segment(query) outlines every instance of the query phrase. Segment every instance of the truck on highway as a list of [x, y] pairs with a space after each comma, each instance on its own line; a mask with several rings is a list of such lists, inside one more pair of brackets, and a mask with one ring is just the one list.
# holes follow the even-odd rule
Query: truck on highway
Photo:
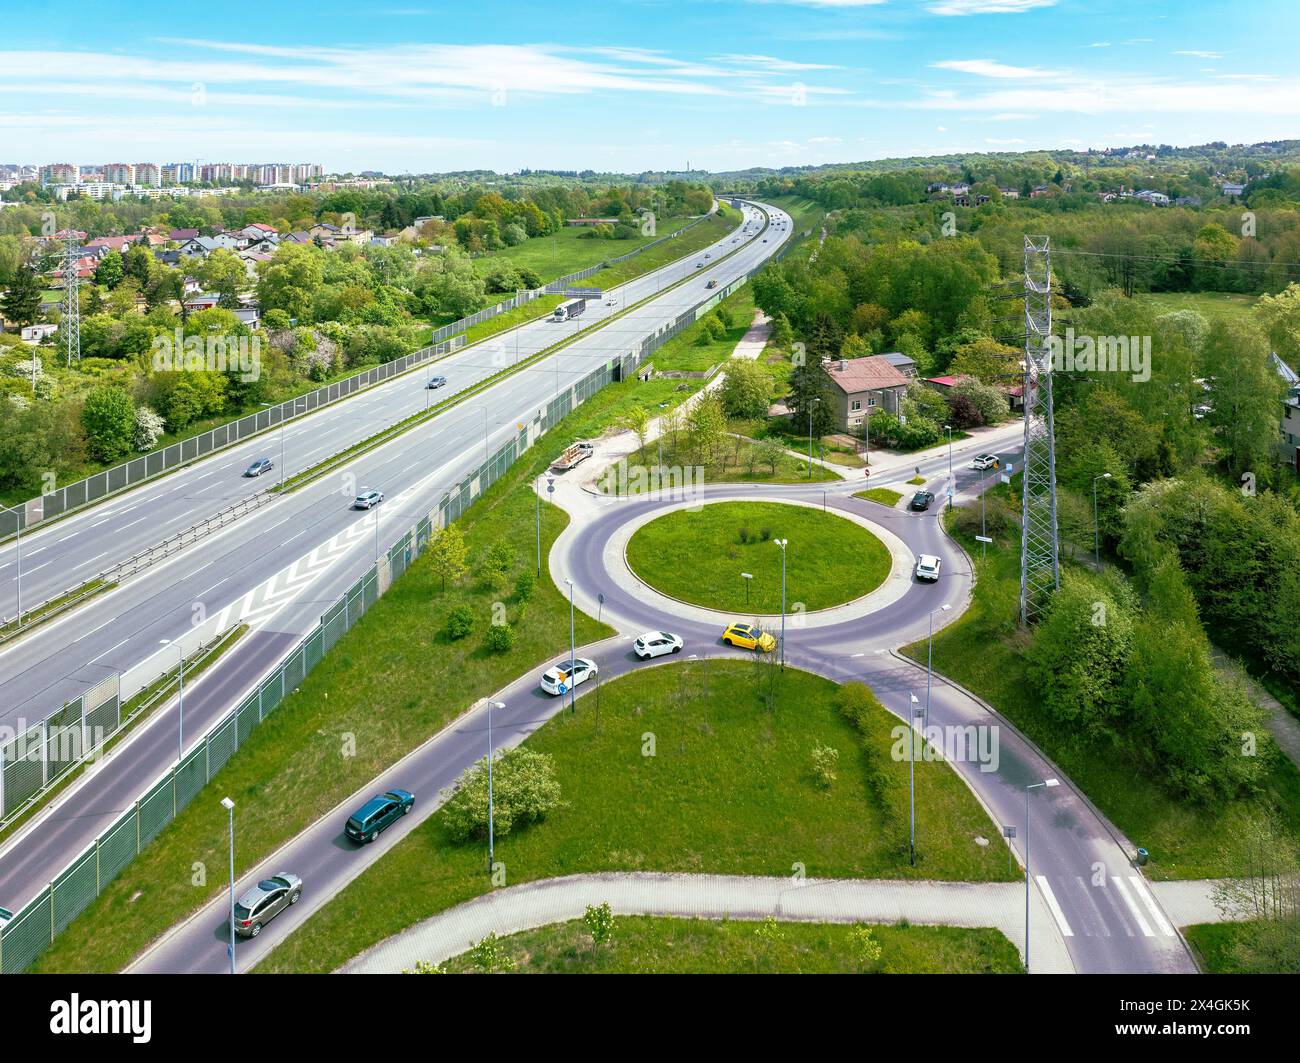
[[552, 468], [560, 472], [564, 472], [578, 465], [592, 454], [594, 448], [592, 442], [580, 441], [569, 446], [557, 460], [552, 463]]
[[713, 289], [717, 287], [718, 283], [717, 279], [710, 279], [706, 284], [706, 289]]
[[576, 318], [584, 312], [586, 303], [586, 298], [575, 298], [563, 302], [554, 309], [552, 320], [560, 322]]

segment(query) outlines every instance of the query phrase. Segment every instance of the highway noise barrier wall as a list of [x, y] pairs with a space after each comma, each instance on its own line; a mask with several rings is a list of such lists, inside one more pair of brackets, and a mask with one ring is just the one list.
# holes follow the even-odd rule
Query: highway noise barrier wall
[[432, 358], [442, 357], [465, 345], [465, 330], [542, 296], [563, 291], [567, 285], [641, 253], [698, 225], [710, 215], [704, 215], [678, 230], [617, 257], [550, 282], [544, 289], [519, 291], [515, 296], [434, 330], [429, 345], [407, 355], [220, 426], [57, 489], [0, 512], [0, 540], [35, 527], [42, 522], [70, 512], [234, 444], [392, 378]]
[[[138, 800], [52, 879], [51, 883], [0, 928], [0, 974], [20, 973], [30, 966], [111, 881], [201, 792], [263, 719], [279, 707], [329, 651], [427, 547], [435, 531], [457, 519], [547, 431], [609, 383], [629, 378], [644, 358], [704, 315], [717, 301], [742, 287], [761, 267], [755, 267], [701, 307], [690, 309], [547, 402], [530, 422], [477, 469], [442, 496], [434, 510], [411, 527], [353, 586], [322, 614], [316, 627], [228, 714], [209, 731], [200, 744], [145, 790]], [[61, 715], [54, 728], [71, 726]], [[112, 712], [120, 711], [114, 699]]]

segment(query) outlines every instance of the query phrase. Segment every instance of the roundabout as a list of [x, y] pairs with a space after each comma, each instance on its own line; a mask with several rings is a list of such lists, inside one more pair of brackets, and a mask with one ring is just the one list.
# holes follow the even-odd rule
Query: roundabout
[[708, 505], [668, 511], [637, 527], [624, 549], [627, 566], [640, 581], [674, 599], [703, 607], [755, 616], [768, 616], [780, 613], [783, 589], [796, 612], [814, 612], [865, 597], [889, 579], [895, 560], [889, 549], [862, 519], [821, 510], [806, 504], [749, 500], [712, 502]]

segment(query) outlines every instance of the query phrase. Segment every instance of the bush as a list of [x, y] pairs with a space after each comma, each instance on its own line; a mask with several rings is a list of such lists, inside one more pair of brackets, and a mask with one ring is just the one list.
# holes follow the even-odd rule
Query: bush
[[837, 749], [818, 743], [813, 749], [811, 755], [813, 776], [822, 788], [829, 789], [837, 777], [835, 770], [838, 764], [839, 753]]
[[517, 602], [524, 603], [529, 601], [534, 593], [536, 579], [532, 569], [525, 569], [518, 574], [515, 583], [515, 598]]
[[133, 447], [136, 428], [136, 412], [130, 396], [119, 387], [96, 387], [86, 398], [81, 417], [90, 453], [96, 459], [106, 462], [116, 461], [125, 456]]
[[853, 681], [842, 684], [836, 694], [836, 704], [840, 713], [862, 733], [866, 733], [871, 715], [885, 711], [872, 691], [863, 682]]
[[458, 605], [449, 611], [444, 627], [444, 631], [450, 640], [458, 640], [468, 636], [474, 630], [476, 617], [472, 609], [466, 605]]
[[512, 626], [507, 623], [493, 624], [489, 626], [484, 646], [492, 653], [504, 653], [513, 648], [516, 640], [516, 635]]
[[[514, 827], [538, 821], [561, 804], [561, 786], [556, 778], [553, 757], [519, 746], [498, 754], [493, 767], [494, 837], [504, 838]], [[486, 838], [488, 826], [488, 779], [485, 758], [471, 767], [459, 778], [441, 812], [444, 825], [450, 837], [457, 841]]]

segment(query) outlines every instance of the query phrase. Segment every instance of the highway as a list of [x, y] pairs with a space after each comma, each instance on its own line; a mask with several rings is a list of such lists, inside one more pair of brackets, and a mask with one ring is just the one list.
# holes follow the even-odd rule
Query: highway
[[[1107, 823], [1065, 779], [1058, 789], [1038, 791], [1030, 802], [1034, 926], [1058, 934], [1078, 972], [1190, 973], [1196, 970], [1183, 944]], [[708, 485], [702, 499], [780, 496], [866, 517], [902, 540], [912, 554], [935, 553], [943, 559], [943, 576], [936, 586], [911, 581], [904, 595], [854, 620], [787, 627], [787, 656], [790, 664], [840, 681], [867, 681], [888, 709], [905, 719], [913, 692], [924, 702], [926, 670], [891, 653], [895, 647], [925, 636], [931, 612], [948, 602], [958, 614], [967, 602], [973, 578], [967, 558], [942, 532], [937, 515], [948, 484], [946, 454], [918, 462], [936, 494], [935, 508], [922, 514], [893, 510], [850, 497], [863, 481], [810, 485]], [[276, 918], [257, 939], [238, 941], [238, 970], [248, 970], [436, 809], [436, 796], [486, 751], [485, 709], [480, 705], [343, 803], [241, 878], [240, 892], [257, 879], [284, 869], [304, 878], [303, 901]], [[652, 497], [595, 502], [596, 513], [577, 514], [548, 558], [552, 579], [574, 578], [579, 609], [596, 614], [596, 592], [604, 593], [603, 617], [620, 630], [617, 636], [578, 651], [598, 662], [601, 682], [646, 666], [631, 653], [630, 640], [643, 630], [668, 629], [685, 637], [684, 657], [745, 657], [720, 645], [720, 624], [683, 615], [693, 613], [617, 579], [606, 546], [617, 529], [641, 516], [676, 504], [672, 498]], [[1023, 861], [1025, 784], [1060, 774], [1030, 742], [959, 689], [937, 680], [931, 698], [931, 726], [996, 726], [999, 761], [991, 773], [972, 761], [952, 763], [992, 816], [988, 831], [997, 845], [997, 824], [1019, 825], [1016, 848]], [[217, 973], [228, 969], [224, 893], [169, 933], [130, 969], [150, 973]], [[493, 712], [494, 748], [508, 748], [523, 741], [561, 708], [561, 699], [548, 697], [537, 688], [538, 671], [518, 678], [498, 695], [506, 707]], [[417, 793], [416, 809], [366, 848], [352, 845], [341, 834], [346, 814], [370, 795], [396, 786]], [[965, 468], [973, 454], [987, 449], [1014, 460], [1019, 451], [1018, 431], [1005, 430], [954, 447], [955, 496], [969, 498], [987, 476]], [[906, 492], [910, 467], [871, 481]], [[579, 687], [578, 712], [594, 685]]]
[[[42, 718], [107, 674], [123, 671], [165, 650], [159, 644], [189, 630], [197, 611], [250, 625], [250, 632], [186, 693], [182, 733], [175, 703], [162, 710], [47, 812], [0, 848], [0, 904], [17, 911], [175, 759], [181, 736], [186, 750], [237, 703], [385, 548], [434, 508], [443, 492], [476, 466], [543, 403], [606, 361], [714, 294], [704, 284], [712, 276], [722, 287], [768, 257], [791, 235], [787, 216], [772, 210], [785, 228], [726, 237], [705, 251], [608, 293], [618, 307], [592, 306], [572, 344], [321, 479], [274, 501], [98, 598], [15, 641], [0, 653], [0, 724], [18, 728]], [[110, 542], [157, 541], [165, 532], [164, 519], [186, 524], [248, 491], [240, 473], [255, 456], [278, 455], [274, 433], [179, 471], [161, 481], [24, 539], [24, 558], [35, 548], [52, 550], [70, 533], [77, 537], [62, 550], [93, 554]], [[300, 433], [290, 471], [332, 453], [424, 406], [424, 371], [387, 383], [285, 428]], [[440, 398], [500, 370], [503, 352], [542, 350], [575, 326], [542, 320], [438, 362], [434, 370], [450, 379]], [[643, 298], [686, 276], [695, 279], [663, 293], [597, 332], [590, 325]], [[387, 500], [372, 512], [351, 510], [350, 501], [361, 486], [383, 489]]]

